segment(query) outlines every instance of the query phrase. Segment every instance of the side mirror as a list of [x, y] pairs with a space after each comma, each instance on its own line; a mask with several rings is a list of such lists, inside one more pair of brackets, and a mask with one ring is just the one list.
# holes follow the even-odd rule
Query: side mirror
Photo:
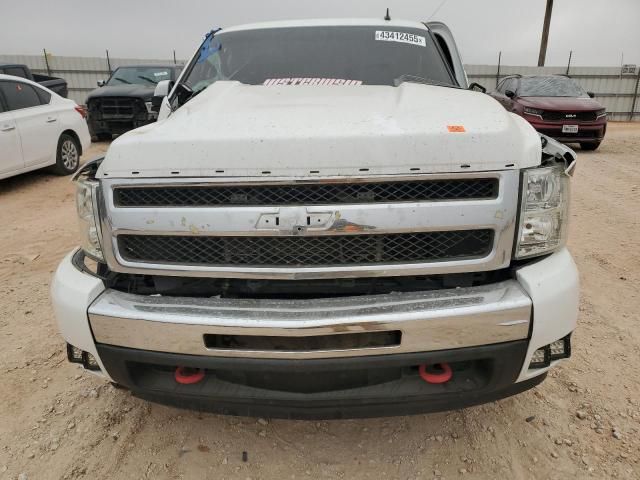
[[475, 82], [474, 82], [469, 85], [468, 89], [474, 91], [478, 91], [482, 93], [486, 93], [486, 88], [480, 84]]
[[507, 89], [505, 92], [505, 94], [508, 98], [512, 99], [516, 96], [515, 92], [512, 91]]
[[106, 83], [106, 81], [104, 80], [101, 80], [97, 81], [97, 86], [99, 87], [103, 87]]
[[589, 92], [591, 91], [587, 92], [587, 94], [590, 98], [594, 98], [595, 96], [594, 92]]
[[151, 110], [155, 112], [159, 112], [162, 104], [163, 99], [167, 96], [173, 87], [175, 81], [169, 80], [162, 80], [156, 85], [153, 96], [151, 102], [152, 103]]

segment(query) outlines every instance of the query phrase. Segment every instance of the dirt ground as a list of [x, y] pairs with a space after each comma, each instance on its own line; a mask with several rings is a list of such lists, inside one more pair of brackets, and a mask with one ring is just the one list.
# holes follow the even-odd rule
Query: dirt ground
[[[579, 266], [582, 285], [579, 327], [574, 336], [574, 358], [557, 368], [542, 385], [524, 394], [483, 406], [446, 413], [408, 417], [316, 422], [235, 418], [179, 410], [142, 402], [67, 363], [48, 297], [50, 280], [58, 261], [76, 245], [74, 190], [69, 180], [38, 171], [0, 182], [0, 478], [15, 479], [105, 478], [116, 479], [238, 478], [245, 479], [325, 478], [420, 479], [443, 478], [501, 479], [640, 478], [640, 331], [638, 327], [640, 304], [640, 124], [611, 124], [606, 141], [597, 152], [580, 152], [574, 184], [570, 248]], [[106, 149], [106, 144], [96, 144], [86, 158]]]

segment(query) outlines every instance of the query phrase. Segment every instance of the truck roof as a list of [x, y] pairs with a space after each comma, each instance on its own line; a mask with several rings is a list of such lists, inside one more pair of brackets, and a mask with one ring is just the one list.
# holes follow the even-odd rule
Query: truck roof
[[27, 67], [28, 69], [27, 65], [23, 64], [2, 63], [0, 63], [0, 64], [0, 68], [11, 67]]
[[228, 32], [259, 29], [282, 28], [305, 27], [330, 26], [376, 26], [388, 28], [391, 27], [412, 28], [429, 30], [424, 24], [416, 21], [400, 20], [391, 20], [387, 21], [382, 18], [330, 18], [328, 19], [311, 19], [291, 20], [264, 22], [241, 25], [225, 28], [221, 32]]

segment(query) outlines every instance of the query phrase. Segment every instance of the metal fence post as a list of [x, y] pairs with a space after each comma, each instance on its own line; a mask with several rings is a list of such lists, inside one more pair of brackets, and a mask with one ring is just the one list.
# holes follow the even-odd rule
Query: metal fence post
[[631, 109], [629, 115], [629, 121], [632, 121], [635, 113], [635, 108], [638, 95], [638, 87], [640, 83], [640, 68], [638, 68], [637, 78], [636, 79], [635, 88], [633, 94], [633, 100]]
[[109, 55], [108, 49], [107, 48], [106, 53], [107, 65], [109, 73], [110, 76], [112, 73], [112, 72]]
[[43, 48], [43, 51], [44, 57], [47, 73], [48, 76], [51, 76], [51, 71], [48, 60], [46, 49]]

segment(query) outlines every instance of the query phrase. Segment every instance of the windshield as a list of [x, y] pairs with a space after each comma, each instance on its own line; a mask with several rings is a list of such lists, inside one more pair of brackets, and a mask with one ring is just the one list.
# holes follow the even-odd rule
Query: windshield
[[589, 97], [580, 85], [570, 78], [558, 76], [550, 76], [546, 77], [522, 77], [518, 96], [529, 97]]
[[218, 80], [234, 80], [251, 85], [396, 85], [404, 81], [414, 81], [452, 86], [457, 86], [427, 30], [409, 28], [370, 26], [324, 26], [260, 29], [216, 34], [205, 41], [183, 82], [196, 93]]
[[172, 69], [167, 67], [119, 67], [112, 75], [106, 84], [110, 86], [130, 84], [139, 84], [152, 86], [163, 80], [173, 80]]

